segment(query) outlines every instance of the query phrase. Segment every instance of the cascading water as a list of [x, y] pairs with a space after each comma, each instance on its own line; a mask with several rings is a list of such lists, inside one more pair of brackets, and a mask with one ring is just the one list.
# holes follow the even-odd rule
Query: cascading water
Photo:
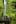
[[4, 9], [3, 16], [6, 16], [6, 6], [7, 2], [8, 1], [4, 0]]

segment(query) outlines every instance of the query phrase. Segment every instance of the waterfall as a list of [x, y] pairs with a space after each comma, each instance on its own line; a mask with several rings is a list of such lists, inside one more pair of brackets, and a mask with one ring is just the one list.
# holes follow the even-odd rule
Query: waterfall
[[7, 4], [6, 0], [4, 0], [4, 9], [3, 16], [6, 16], [6, 4]]

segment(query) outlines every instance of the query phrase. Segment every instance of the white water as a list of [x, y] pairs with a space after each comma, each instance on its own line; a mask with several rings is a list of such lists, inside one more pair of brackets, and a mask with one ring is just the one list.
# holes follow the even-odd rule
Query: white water
[[4, 9], [3, 16], [6, 16], [6, 4], [7, 4], [6, 0], [4, 0]]

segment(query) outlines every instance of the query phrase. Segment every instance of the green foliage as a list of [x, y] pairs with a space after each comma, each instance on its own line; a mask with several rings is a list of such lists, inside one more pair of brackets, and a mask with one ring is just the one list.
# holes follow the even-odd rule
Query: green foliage
[[[11, 13], [13, 15], [14, 14], [15, 14], [15, 9], [12, 9], [16, 7], [10, 5], [13, 5], [12, 1], [16, 2], [14, 1], [16, 0], [8, 0], [7, 8], [6, 13], [7, 15], [11, 16]], [[15, 16], [15, 15], [14, 15], [14, 16]]]
[[3, 4], [3, 0], [0, 0], [0, 16], [2, 16]]

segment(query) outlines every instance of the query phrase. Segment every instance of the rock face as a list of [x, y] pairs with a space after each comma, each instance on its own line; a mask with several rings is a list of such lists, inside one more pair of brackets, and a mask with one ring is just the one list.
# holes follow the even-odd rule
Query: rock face
[[1, 22], [5, 24], [10, 24], [10, 19], [11, 21], [10, 17], [4, 16], [5, 17], [1, 17]]

